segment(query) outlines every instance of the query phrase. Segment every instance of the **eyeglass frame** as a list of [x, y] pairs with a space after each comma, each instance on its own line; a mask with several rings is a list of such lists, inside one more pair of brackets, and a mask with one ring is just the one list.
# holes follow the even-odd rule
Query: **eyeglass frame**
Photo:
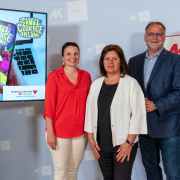
[[[160, 38], [164, 35], [166, 34], [164, 33], [156, 33], [150, 32], [146, 32], [146, 35], [149, 37], [154, 37], [155, 34], [156, 36], [156, 37]], [[150, 33], [152, 34], [149, 34]]]

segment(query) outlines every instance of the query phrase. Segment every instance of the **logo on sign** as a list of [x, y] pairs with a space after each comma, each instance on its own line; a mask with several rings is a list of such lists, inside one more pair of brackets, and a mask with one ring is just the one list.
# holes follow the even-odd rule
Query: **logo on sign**
[[89, 47], [87, 51], [85, 52], [87, 53], [91, 53], [92, 52], [93, 54], [94, 50], [93, 51], [94, 47]]
[[32, 172], [33, 177], [34, 176], [37, 176], [42, 175], [41, 168], [41, 166], [35, 166], [31, 168]]
[[58, 11], [58, 9], [54, 9], [51, 15], [50, 15], [49, 19], [56, 18], [57, 19], [59, 15], [60, 18], [64, 18], [64, 17], [61, 13], [62, 9], [61, 7]]
[[178, 54], [180, 53], [180, 49], [178, 48], [178, 44], [173, 44], [170, 50], [170, 51], [175, 53]]
[[93, 45], [87, 45], [86, 48], [86, 53], [85, 51], [86, 55], [91, 55], [95, 54], [95, 46]]
[[137, 15], [132, 15], [130, 19], [130, 21], [138, 20], [137, 19]]
[[17, 115], [21, 115], [24, 114], [23, 111], [23, 109], [20, 109], [17, 113]]
[[36, 94], [37, 92], [37, 90], [33, 90], [33, 93]]
[[67, 22], [66, 14], [65, 3], [59, 3], [55, 4], [48, 4], [45, 6], [46, 12], [47, 12], [49, 16], [48, 20], [49, 24], [55, 24]]
[[128, 22], [131, 23], [135, 23], [139, 22], [139, 13], [137, 12], [133, 12], [135, 13], [128, 13]]
[[25, 108], [15, 108], [15, 110], [16, 112], [15, 111], [16, 116], [25, 116]]
[[150, 15], [150, 11], [142, 11], [140, 12], [128, 13], [128, 21], [129, 23], [133, 23], [144, 22], [151, 21]]
[[35, 169], [33, 173], [34, 174], [38, 174], [39, 173], [40, 175], [40, 170], [39, 169]]
[[86, 55], [90, 55], [101, 54], [103, 48], [106, 46], [105, 43], [100, 44], [88, 45], [87, 44], [86, 49], [85, 53], [86, 51]]

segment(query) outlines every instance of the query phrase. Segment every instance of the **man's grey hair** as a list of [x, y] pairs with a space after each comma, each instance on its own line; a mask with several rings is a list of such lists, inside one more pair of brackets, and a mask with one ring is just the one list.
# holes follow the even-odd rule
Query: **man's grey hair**
[[163, 23], [156, 21], [158, 22], [153, 21], [151, 22], [149, 22], [145, 29], [145, 33], [146, 33], [149, 26], [156, 24], [160, 26], [164, 29], [164, 33], [166, 33], [166, 28]]

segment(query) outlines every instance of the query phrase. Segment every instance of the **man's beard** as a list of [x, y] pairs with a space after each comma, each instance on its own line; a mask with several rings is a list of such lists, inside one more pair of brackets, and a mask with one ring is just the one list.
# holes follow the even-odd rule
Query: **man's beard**
[[[161, 50], [162, 46], [161, 48], [162, 45], [160, 44], [157, 46], [151, 46], [151, 44], [148, 44], [148, 48], [153, 51], [157, 51]], [[158, 41], [153, 41], [156, 42]], [[153, 42], [152, 40], [151, 42]]]

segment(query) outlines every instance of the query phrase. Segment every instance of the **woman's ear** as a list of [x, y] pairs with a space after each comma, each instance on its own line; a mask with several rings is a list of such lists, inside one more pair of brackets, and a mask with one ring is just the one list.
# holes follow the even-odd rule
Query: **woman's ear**
[[61, 58], [64, 62], [64, 58], [61, 54]]

